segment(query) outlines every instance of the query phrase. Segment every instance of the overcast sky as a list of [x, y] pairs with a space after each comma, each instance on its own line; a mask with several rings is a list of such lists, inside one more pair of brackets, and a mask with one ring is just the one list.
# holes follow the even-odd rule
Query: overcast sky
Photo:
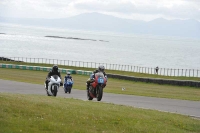
[[97, 12], [111, 15], [119, 17], [132, 19], [137, 20], [143, 20], [147, 21], [162, 17], [166, 19], [195, 19], [200, 21], [200, 0], [0, 0], [0, 16], [6, 17], [29, 18], [64, 18], [76, 15], [83, 13], [92, 12]]

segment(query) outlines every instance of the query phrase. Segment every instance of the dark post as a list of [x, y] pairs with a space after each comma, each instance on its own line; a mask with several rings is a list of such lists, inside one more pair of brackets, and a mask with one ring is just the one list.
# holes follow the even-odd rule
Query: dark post
[[178, 77], [179, 75], [179, 68], [178, 70]]
[[189, 70], [189, 78], [190, 76], [190, 68]]
[[168, 67], [167, 69], [167, 77], [168, 75]]
[[183, 76], [183, 70], [182, 68], [182, 72], [181, 76]]
[[160, 68], [160, 75], [162, 75], [161, 72], [162, 72], [162, 68]]
[[185, 71], [185, 76], [186, 78], [187, 69]]
[[177, 69], [174, 69], [174, 77], [175, 75], [175, 70]]
[[170, 76], [172, 76], [172, 69], [171, 67]]
[[194, 76], [194, 68], [193, 70], [193, 78]]

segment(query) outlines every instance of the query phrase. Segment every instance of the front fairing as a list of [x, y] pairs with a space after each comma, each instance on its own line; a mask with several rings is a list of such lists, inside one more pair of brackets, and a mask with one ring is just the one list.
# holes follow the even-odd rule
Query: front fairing
[[60, 85], [61, 80], [59, 76], [55, 75], [54, 75], [50, 77], [50, 82], [55, 84], [59, 84]]

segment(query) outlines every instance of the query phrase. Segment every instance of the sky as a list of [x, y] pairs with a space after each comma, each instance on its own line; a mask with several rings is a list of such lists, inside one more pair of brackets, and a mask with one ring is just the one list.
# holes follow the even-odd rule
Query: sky
[[83, 13], [97, 12], [118, 17], [123, 18], [138, 20], [150, 21], [157, 18], [164, 18], [169, 20], [174, 19], [194, 19], [200, 21], [200, 0], [0, 0], [0, 16], [3, 17], [27, 18], [47, 18], [51, 19], [56, 18], [65, 18], [74, 16]]

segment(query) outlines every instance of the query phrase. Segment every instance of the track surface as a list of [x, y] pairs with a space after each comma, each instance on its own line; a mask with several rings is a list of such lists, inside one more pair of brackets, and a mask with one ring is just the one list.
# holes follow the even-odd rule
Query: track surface
[[[178, 100], [162, 98], [158, 98], [139, 96], [127, 95], [117, 94], [105, 93], [104, 92], [103, 97], [101, 102], [112, 103], [122, 105], [126, 105], [135, 107], [140, 108], [150, 109], [162, 111], [167, 112], [176, 113], [191, 116], [200, 118], [200, 101], [196, 101]], [[33, 94], [46, 95], [46, 92], [43, 85], [39, 85], [27, 83], [4, 80], [0, 80], [0, 92], [18, 93], [21, 94]], [[82, 90], [72, 89], [72, 90], [71, 94], [65, 94], [63, 88], [61, 87], [60, 86], [57, 96], [62, 97], [79, 99], [83, 100], [87, 100], [86, 91]], [[96, 102], [96, 98], [92, 100]]]

